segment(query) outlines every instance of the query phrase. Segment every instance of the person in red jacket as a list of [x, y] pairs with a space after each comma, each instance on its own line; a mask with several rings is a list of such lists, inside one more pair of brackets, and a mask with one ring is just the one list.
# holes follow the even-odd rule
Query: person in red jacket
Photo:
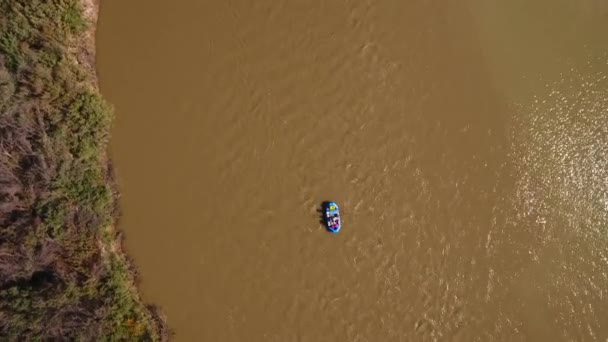
[[337, 228], [339, 225], [339, 219], [338, 215], [334, 214], [332, 218], [332, 228]]

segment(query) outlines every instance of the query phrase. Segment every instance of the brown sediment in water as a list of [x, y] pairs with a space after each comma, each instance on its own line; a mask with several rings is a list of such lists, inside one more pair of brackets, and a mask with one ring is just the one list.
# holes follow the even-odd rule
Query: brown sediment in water
[[[577, 115], [576, 110], [544, 95], [545, 87], [556, 87], [549, 79], [589, 62], [605, 74], [607, 65], [587, 58], [583, 44], [605, 51], [608, 23], [585, 8], [602, 0], [569, 0], [367, 1], [184, 1], [179, 2], [131, 0], [102, 3], [98, 39], [101, 92], [116, 106], [117, 116], [111, 148], [121, 186], [127, 248], [141, 266], [143, 296], [163, 305], [178, 340], [241, 341], [403, 341], [606, 340], [608, 266], [600, 234], [608, 219], [588, 201], [605, 194], [605, 173], [592, 171], [607, 164], [599, 138], [606, 126], [598, 117]], [[339, 203], [345, 226], [334, 236], [318, 224], [317, 206], [326, 199]], [[599, 94], [575, 99], [562, 92], [567, 101], [589, 112], [605, 95], [598, 86], [588, 90]], [[567, 72], [568, 86], [580, 90], [582, 80]], [[598, 216], [596, 223], [584, 222], [587, 212]], [[511, 111], [520, 101], [524, 114]], [[550, 119], [552, 109], [561, 113], [558, 120]], [[527, 102], [535, 94], [543, 105]], [[570, 123], [578, 118], [591, 124]]]

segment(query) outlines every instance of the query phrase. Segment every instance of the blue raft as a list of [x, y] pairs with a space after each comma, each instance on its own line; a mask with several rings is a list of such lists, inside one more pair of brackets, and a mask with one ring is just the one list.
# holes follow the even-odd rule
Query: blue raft
[[338, 233], [341, 228], [341, 220], [338, 205], [334, 202], [330, 202], [326, 204], [325, 211], [325, 217], [326, 225], [329, 231], [333, 233]]

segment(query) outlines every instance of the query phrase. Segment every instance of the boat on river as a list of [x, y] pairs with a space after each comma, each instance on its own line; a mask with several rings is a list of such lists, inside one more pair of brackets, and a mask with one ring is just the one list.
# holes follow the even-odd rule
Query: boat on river
[[341, 228], [341, 221], [339, 209], [338, 205], [334, 202], [327, 202], [325, 209], [325, 220], [327, 228], [330, 232], [334, 233], [338, 233]]

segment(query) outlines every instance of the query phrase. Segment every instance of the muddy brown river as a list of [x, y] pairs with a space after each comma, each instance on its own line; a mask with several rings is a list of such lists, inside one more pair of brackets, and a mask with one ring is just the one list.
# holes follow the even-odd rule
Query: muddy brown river
[[[178, 341], [607, 341], [608, 329], [608, 3], [602, 0], [310, 1], [181, 0], [177, 1], [103, 0], [98, 33], [98, 68], [102, 91], [115, 108], [116, 116], [111, 150], [123, 196], [120, 226], [125, 232], [127, 249], [141, 270], [143, 297], [162, 306]], [[332, 199], [341, 205], [343, 224], [340, 234], [329, 234], [319, 222], [319, 204]]]

